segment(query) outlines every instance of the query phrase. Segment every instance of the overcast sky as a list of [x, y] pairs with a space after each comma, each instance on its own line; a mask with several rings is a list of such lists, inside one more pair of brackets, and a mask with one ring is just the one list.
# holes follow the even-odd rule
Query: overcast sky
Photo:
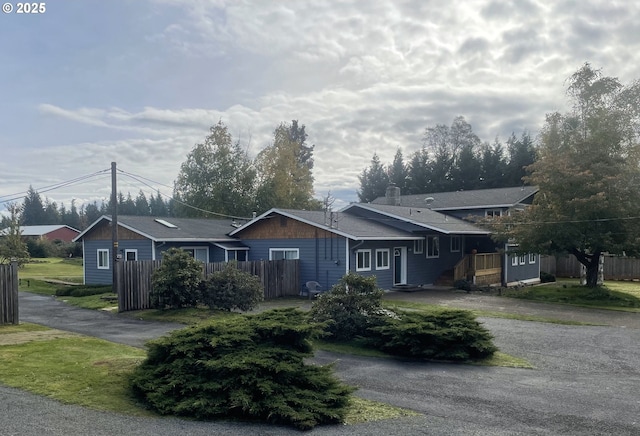
[[[48, 0], [42, 14], [16, 14], [17, 2], [9, 1], [14, 10], [0, 15], [0, 202], [32, 186], [37, 189], [103, 170], [114, 160], [120, 169], [171, 186], [188, 152], [207, 135], [209, 127], [221, 119], [253, 156], [268, 144], [278, 123], [295, 119], [306, 126], [308, 142], [315, 145], [315, 191], [320, 198], [330, 190], [342, 203], [357, 200], [358, 176], [376, 151], [384, 162], [390, 162], [399, 146], [407, 156], [419, 149], [425, 127], [451, 123], [454, 117], [462, 114], [482, 141], [506, 140], [513, 131], [519, 137], [525, 129], [535, 136], [547, 112], [566, 110], [565, 80], [586, 62], [627, 84], [640, 77], [640, 2], [625, 0], [524, 0], [520, 1], [450, 0], [274, 1], [206, 0]], [[111, 180], [106, 176], [41, 194], [59, 203], [108, 199]], [[136, 196], [139, 191], [171, 193], [171, 189], [146, 181], [154, 189], [128, 177], [119, 177], [119, 189]]]

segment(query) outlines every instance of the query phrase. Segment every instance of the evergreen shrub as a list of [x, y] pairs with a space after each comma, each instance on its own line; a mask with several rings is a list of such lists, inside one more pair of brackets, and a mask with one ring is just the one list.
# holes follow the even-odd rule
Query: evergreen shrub
[[230, 262], [225, 265], [222, 271], [215, 272], [208, 277], [203, 284], [202, 298], [202, 302], [207, 305], [211, 309], [215, 309], [229, 311], [236, 309], [243, 311], [253, 310], [263, 299], [264, 293], [262, 284], [259, 277], [238, 269], [236, 262]]
[[150, 293], [151, 306], [157, 309], [167, 309], [187, 307], [195, 307], [198, 303], [200, 299], [200, 289], [203, 273], [203, 265], [186, 252], [177, 248], [172, 248], [164, 252], [161, 266], [155, 270], [152, 276], [152, 289]]
[[56, 296], [63, 296], [82, 297], [87, 296], [104, 294], [113, 292], [111, 285], [79, 285], [77, 286], [70, 286], [57, 289], [55, 293]]
[[385, 325], [371, 328], [371, 341], [376, 348], [393, 355], [410, 357], [457, 361], [462, 361], [485, 358], [491, 356], [497, 349], [492, 342], [492, 336], [485, 328], [480, 325], [471, 312], [460, 310], [445, 310], [429, 314], [414, 312], [400, 312], [397, 319], [387, 318]]
[[310, 323], [306, 314], [298, 309], [286, 308], [249, 316], [242, 315], [213, 319], [204, 324], [183, 329], [149, 343], [148, 358], [132, 373], [131, 384], [134, 394], [152, 409], [164, 415], [175, 415], [204, 419], [228, 419], [259, 420], [275, 424], [290, 425], [300, 429], [310, 429], [320, 424], [343, 422], [353, 389], [341, 383], [333, 374], [332, 366], [305, 365], [304, 359], [313, 355], [309, 340], [321, 331], [317, 324]]
[[330, 333], [326, 339], [332, 341], [341, 341], [368, 336], [368, 328], [383, 324], [386, 317], [393, 316], [393, 313], [384, 309], [381, 303], [383, 291], [377, 287], [375, 276], [366, 277], [350, 272], [340, 279], [339, 283], [333, 286], [329, 291], [319, 295], [310, 312], [311, 319], [317, 322], [327, 323], [326, 333]]

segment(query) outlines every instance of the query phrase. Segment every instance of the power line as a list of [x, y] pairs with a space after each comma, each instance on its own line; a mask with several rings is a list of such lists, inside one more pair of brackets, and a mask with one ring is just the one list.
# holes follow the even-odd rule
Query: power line
[[[104, 170], [98, 171], [90, 174], [79, 176], [75, 178], [49, 185], [39, 188], [34, 188], [33, 190], [39, 193], [43, 193], [73, 185], [78, 184], [84, 182], [89, 179], [103, 175], [109, 171], [109, 168]], [[13, 201], [19, 200], [25, 197], [29, 190], [16, 193], [0, 196], [0, 203], [5, 203]]]

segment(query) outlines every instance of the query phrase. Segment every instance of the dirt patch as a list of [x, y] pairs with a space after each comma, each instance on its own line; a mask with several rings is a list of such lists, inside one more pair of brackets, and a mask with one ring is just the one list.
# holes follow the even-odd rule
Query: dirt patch
[[9, 333], [0, 335], [0, 346], [9, 345], [14, 345], [36, 341], [45, 341], [62, 338], [77, 337], [81, 335], [60, 330], [51, 329], [51, 330], [28, 331], [24, 332]]

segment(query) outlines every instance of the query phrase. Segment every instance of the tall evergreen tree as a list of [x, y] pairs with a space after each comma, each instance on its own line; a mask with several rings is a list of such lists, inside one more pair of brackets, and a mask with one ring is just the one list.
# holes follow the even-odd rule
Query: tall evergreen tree
[[392, 163], [387, 169], [388, 175], [389, 183], [399, 188], [403, 194], [407, 192], [408, 184], [408, 169], [404, 162], [403, 155], [400, 147], [398, 147]]
[[360, 189], [357, 193], [360, 202], [370, 202], [381, 196], [385, 196], [386, 189], [389, 185], [389, 178], [387, 172], [381, 163], [378, 154], [374, 153], [369, 167], [364, 169], [359, 176], [360, 185]]
[[528, 132], [524, 131], [518, 140], [513, 132], [507, 142], [508, 164], [505, 175], [505, 186], [518, 186], [523, 184], [526, 173], [525, 169], [536, 161], [537, 155], [535, 146]]
[[30, 185], [25, 198], [22, 209], [22, 224], [26, 226], [46, 224], [46, 215], [44, 205], [41, 197], [37, 191]]

